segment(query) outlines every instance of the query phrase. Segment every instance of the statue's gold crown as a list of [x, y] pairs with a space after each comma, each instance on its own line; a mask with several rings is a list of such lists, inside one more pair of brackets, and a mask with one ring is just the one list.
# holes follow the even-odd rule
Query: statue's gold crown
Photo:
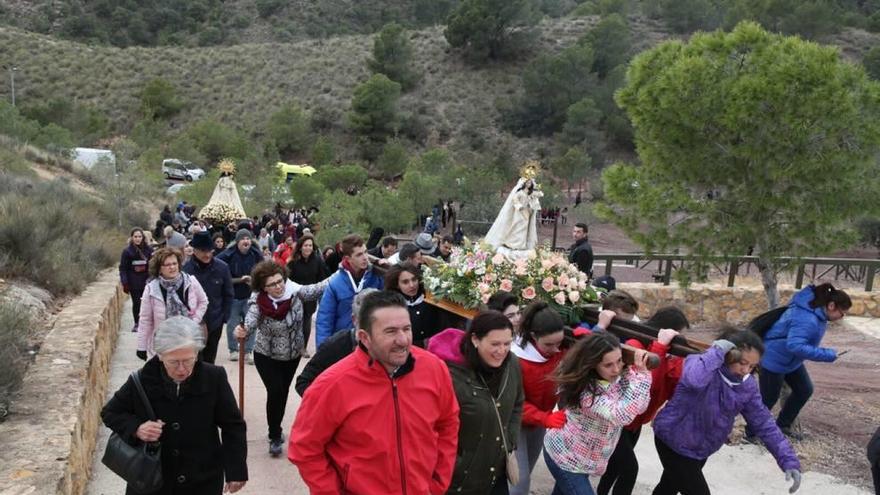
[[218, 165], [219, 170], [223, 173], [231, 175], [235, 173], [235, 165], [233, 161], [228, 158], [223, 158]]
[[528, 179], [535, 179], [539, 173], [541, 167], [539, 162], [535, 160], [528, 160], [520, 170], [520, 174], [521, 178]]

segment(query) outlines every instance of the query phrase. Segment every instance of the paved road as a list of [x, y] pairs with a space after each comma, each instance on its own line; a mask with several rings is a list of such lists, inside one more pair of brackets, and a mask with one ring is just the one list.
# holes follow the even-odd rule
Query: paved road
[[[309, 494], [295, 468], [285, 457], [273, 458], [268, 455], [267, 429], [264, 415], [265, 390], [253, 366], [245, 366], [246, 393], [245, 415], [248, 425], [248, 460], [250, 481], [240, 493], [265, 495], [276, 494], [294, 495]], [[717, 495], [774, 495], [788, 493], [783, 475], [767, 452], [757, 446], [725, 447], [708, 461], [705, 471], [713, 493]], [[132, 325], [131, 311], [129, 302], [125, 307], [120, 336], [111, 364], [110, 390], [114, 391], [122, 385], [131, 371], [140, 367], [141, 361], [135, 357], [136, 335], [130, 332]], [[653, 438], [650, 428], [645, 428], [636, 450], [641, 464], [635, 495], [648, 495], [660, 476], [661, 469], [653, 444]], [[124, 483], [99, 462], [110, 432], [105, 427], [99, 435], [93, 466], [92, 478], [86, 491], [87, 495], [116, 495], [124, 493]], [[810, 472], [805, 474], [800, 495], [870, 495], [869, 492], [842, 483], [828, 475]], [[540, 460], [533, 478], [532, 494], [549, 495], [552, 490], [552, 479]], [[233, 390], [238, 391], [238, 365], [228, 360], [223, 336], [218, 362], [226, 367]], [[291, 399], [284, 419], [285, 435], [299, 404], [299, 396], [291, 389]]]

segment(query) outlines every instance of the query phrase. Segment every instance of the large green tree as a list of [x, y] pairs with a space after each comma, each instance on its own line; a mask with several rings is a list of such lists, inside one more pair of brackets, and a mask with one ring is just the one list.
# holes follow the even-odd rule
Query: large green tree
[[499, 59], [508, 54], [511, 42], [527, 28], [537, 23], [535, 0], [465, 0], [448, 16], [445, 37], [451, 46], [462, 49], [473, 59]]
[[270, 116], [267, 126], [267, 135], [274, 140], [279, 152], [283, 154], [300, 153], [304, 151], [308, 145], [310, 136], [309, 117], [296, 102], [291, 101], [284, 105]]
[[742, 255], [752, 248], [758, 257], [765, 292], [772, 307], [778, 303], [777, 274], [787, 266], [778, 257], [823, 254], [856, 241], [852, 218], [877, 210], [878, 174], [876, 159], [880, 146], [880, 84], [869, 80], [863, 68], [842, 59], [837, 49], [767, 32], [755, 23], [744, 22], [728, 33], [695, 34], [688, 43], [669, 41], [637, 56], [629, 67], [626, 84], [617, 94], [618, 103], [628, 114], [634, 126], [640, 166], [616, 164], [604, 172], [605, 201], [599, 210], [650, 251], [682, 246], [698, 257], [713, 255]]
[[408, 38], [407, 32], [400, 24], [390, 23], [383, 28], [374, 39], [372, 57], [367, 60], [367, 66], [373, 73], [386, 75], [390, 79], [400, 84], [403, 90], [408, 90], [414, 87], [419, 78], [412, 66], [413, 56], [413, 50]]

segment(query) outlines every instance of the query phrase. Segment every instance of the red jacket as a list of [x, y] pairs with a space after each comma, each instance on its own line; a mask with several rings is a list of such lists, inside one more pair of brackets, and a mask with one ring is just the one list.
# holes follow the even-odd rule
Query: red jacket
[[[664, 404], [672, 397], [682, 373], [684, 358], [667, 355], [669, 347], [655, 340], [651, 344], [648, 351], [656, 354], [661, 359], [658, 367], [651, 371], [652, 375], [650, 394], [650, 399], [647, 409], [624, 428], [635, 432], [643, 425], [651, 422], [659, 409]], [[625, 344], [644, 350], [644, 345], [636, 339], [629, 339]]]
[[539, 353], [532, 343], [528, 343], [524, 348], [518, 343], [512, 346], [512, 352], [517, 355], [522, 373], [522, 379], [525, 398], [523, 405], [522, 424], [530, 427], [543, 426], [543, 421], [553, 410], [558, 400], [557, 385], [552, 379], [552, 375], [565, 353], [559, 352], [553, 355], [549, 359]]
[[409, 361], [390, 377], [381, 364], [372, 360], [364, 349], [360, 348], [321, 374], [306, 392], [291, 430], [288, 457], [298, 468], [312, 495], [444, 494], [449, 486], [456, 457], [459, 422], [459, 408], [446, 365], [437, 356], [412, 346]]

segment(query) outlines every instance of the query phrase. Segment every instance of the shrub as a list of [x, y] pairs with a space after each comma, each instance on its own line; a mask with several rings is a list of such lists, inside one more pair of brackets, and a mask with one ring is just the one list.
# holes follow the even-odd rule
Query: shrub
[[535, 0], [463, 0], [459, 6], [449, 15], [445, 36], [451, 47], [460, 48], [473, 60], [500, 59], [509, 53], [509, 47], [516, 33], [537, 23]]
[[271, 115], [267, 127], [268, 136], [273, 139], [278, 150], [282, 154], [299, 153], [305, 150], [309, 139], [309, 117], [296, 102], [289, 102]]
[[868, 74], [872, 79], [880, 81], [880, 47], [875, 46], [868, 51], [865, 55], [862, 62]]
[[256, 5], [257, 11], [260, 17], [266, 18], [274, 14], [279, 10], [284, 7], [287, 2], [284, 0], [257, 0]]
[[412, 67], [413, 51], [407, 36], [407, 32], [400, 24], [392, 23], [385, 26], [374, 39], [372, 57], [367, 60], [367, 66], [373, 73], [386, 75], [390, 79], [400, 84], [403, 91], [407, 91], [415, 86], [419, 78]]
[[331, 192], [336, 191], [346, 191], [359, 189], [366, 182], [368, 175], [366, 170], [358, 164], [348, 164], [334, 167], [325, 167], [319, 170], [314, 176], [319, 181]]
[[244, 158], [249, 154], [250, 146], [246, 137], [238, 131], [214, 120], [205, 120], [198, 123], [189, 130], [188, 135], [195, 143], [198, 150], [211, 162], [215, 162], [224, 157]]
[[377, 161], [377, 167], [384, 177], [390, 179], [403, 174], [406, 169], [409, 160], [406, 149], [399, 141], [395, 140], [385, 144], [383, 148], [382, 152]]
[[12, 393], [20, 383], [28, 362], [27, 341], [32, 325], [30, 314], [10, 301], [0, 300], [0, 423], [8, 412], [8, 408]]
[[360, 135], [374, 141], [383, 141], [397, 131], [399, 120], [397, 108], [401, 90], [400, 84], [393, 81], [383, 74], [376, 74], [356, 88], [352, 100], [352, 110], [348, 115], [349, 124], [354, 131]]
[[156, 119], [167, 119], [179, 113], [183, 107], [184, 103], [177, 94], [176, 90], [170, 82], [162, 79], [153, 79], [146, 84], [142, 91], [140, 96], [141, 104], [141, 112], [144, 117], [151, 120]]
[[310, 155], [311, 157], [311, 164], [316, 167], [320, 167], [331, 164], [335, 157], [335, 149], [331, 140], [323, 136], [319, 136], [315, 141], [312, 147]]
[[625, 19], [618, 14], [612, 14], [603, 18], [583, 39], [591, 45], [595, 55], [592, 67], [592, 71], [596, 73], [599, 78], [604, 78], [611, 69], [627, 61], [630, 55], [631, 47], [631, 40], [629, 27]]

